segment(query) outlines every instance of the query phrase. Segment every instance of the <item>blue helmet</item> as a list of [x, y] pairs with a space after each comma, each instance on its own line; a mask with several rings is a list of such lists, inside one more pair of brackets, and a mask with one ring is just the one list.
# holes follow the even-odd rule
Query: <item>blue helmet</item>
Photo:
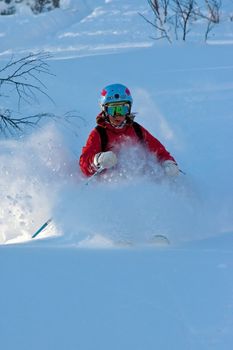
[[100, 103], [103, 108], [107, 103], [126, 102], [130, 103], [130, 107], [132, 105], [133, 101], [130, 91], [127, 87], [121, 84], [112, 84], [107, 86], [102, 90], [100, 99]]

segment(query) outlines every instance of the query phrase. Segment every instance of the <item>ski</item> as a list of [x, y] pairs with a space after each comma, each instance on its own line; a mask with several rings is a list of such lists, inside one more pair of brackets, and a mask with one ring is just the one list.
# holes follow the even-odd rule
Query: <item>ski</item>
[[170, 244], [170, 242], [168, 238], [164, 235], [160, 234], [157, 234], [153, 235], [149, 242], [149, 244], [150, 244], [158, 246], [166, 246]]

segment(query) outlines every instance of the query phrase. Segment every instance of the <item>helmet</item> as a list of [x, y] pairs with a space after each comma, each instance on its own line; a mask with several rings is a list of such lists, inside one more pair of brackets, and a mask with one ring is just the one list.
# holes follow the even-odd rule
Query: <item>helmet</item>
[[107, 103], [125, 102], [129, 102], [131, 107], [133, 100], [130, 91], [127, 87], [121, 84], [112, 84], [107, 86], [102, 90], [100, 99], [100, 103], [103, 108]]

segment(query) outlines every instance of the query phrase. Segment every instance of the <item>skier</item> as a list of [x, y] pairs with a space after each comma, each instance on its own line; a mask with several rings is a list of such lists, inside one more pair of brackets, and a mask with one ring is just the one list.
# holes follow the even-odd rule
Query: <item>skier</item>
[[79, 162], [82, 172], [87, 176], [91, 176], [100, 170], [114, 168], [117, 163], [117, 154], [119, 149], [119, 145], [127, 144], [127, 142], [136, 143], [141, 143], [150, 152], [155, 155], [157, 160], [163, 169], [165, 174], [173, 177], [179, 175], [179, 169], [175, 160], [160, 142], [153, 136], [142, 126], [134, 121], [134, 116], [131, 111], [133, 100], [129, 89], [125, 86], [121, 84], [112, 84], [107, 86], [102, 90], [100, 99], [101, 113], [96, 117], [97, 125], [91, 132], [86, 143], [82, 150]]

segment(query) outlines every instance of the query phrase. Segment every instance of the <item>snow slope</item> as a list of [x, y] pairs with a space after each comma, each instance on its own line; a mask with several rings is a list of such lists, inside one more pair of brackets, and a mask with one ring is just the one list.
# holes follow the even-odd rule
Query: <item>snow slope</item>
[[[21, 106], [20, 113], [25, 114], [47, 111], [60, 116], [69, 111], [79, 116], [73, 124], [52, 121], [42, 123], [40, 128], [27, 131], [26, 135], [0, 140], [1, 206], [0, 256], [1, 262], [0, 322], [1, 326], [0, 346], [4, 349], [56, 349], [109, 349], [155, 349], [232, 349], [232, 331], [232, 266], [233, 200], [232, 175], [233, 79], [232, 47], [226, 38], [232, 35], [231, 29], [217, 32], [222, 42], [214, 45], [192, 43], [168, 45], [150, 40], [151, 29], [143, 21], [138, 12], [148, 13], [147, 5], [142, 1], [99, 1], [63, 2], [63, 9], [36, 17], [24, 12], [15, 16], [0, 18], [1, 52], [1, 65], [13, 54], [17, 55], [32, 51], [50, 50], [54, 57], [48, 62], [53, 76], [44, 77], [48, 92], [55, 104], [42, 97], [39, 104]], [[120, 82], [130, 87], [134, 100], [134, 110], [137, 114], [137, 121], [143, 124], [166, 145], [185, 173], [175, 183], [166, 181], [159, 183], [147, 175], [142, 177], [140, 172], [144, 159], [140, 149], [130, 149], [118, 160], [126, 173], [123, 180], [113, 173], [103, 184], [94, 178], [87, 187], [78, 169], [77, 160], [90, 130], [95, 124], [95, 117], [99, 110], [98, 100], [101, 87], [113, 82]], [[169, 248], [144, 247], [145, 242], [155, 233], [165, 233], [172, 240]], [[31, 234], [51, 216], [54, 223], [36, 239], [31, 241]], [[129, 240], [135, 243], [134, 247], [115, 249], [113, 241]], [[17, 111], [17, 102], [12, 95], [5, 101], [1, 101]], [[155, 164], [153, 169], [159, 176], [159, 168]], [[130, 157], [132, 162], [130, 166], [125, 165]], [[18, 242], [23, 244], [5, 245]]]
[[[78, 0], [76, 1], [63, 1], [63, 10], [57, 10], [37, 16], [28, 13], [29, 9], [25, 9], [15, 16], [8, 16], [1, 18], [0, 28], [1, 42], [1, 56], [6, 56], [16, 51], [22, 53], [28, 50], [32, 51], [45, 50], [56, 55], [56, 58], [63, 58], [78, 57], [124, 51], [129, 48], [134, 47], [147, 47], [152, 45], [151, 41], [148, 37], [150, 31], [141, 17], [137, 13], [148, 14], [148, 7], [144, 2], [139, 0], [133, 2], [115, 1], [105, 1], [101, 0], [95, 1]], [[131, 23], [134, 23], [134, 29], [131, 28]]]
[[211, 240], [203, 246], [189, 246], [183, 249], [153, 250], [106, 250], [48, 249], [44, 246], [34, 247], [8, 247], [0, 249], [1, 275], [1, 346], [7, 350], [17, 347], [21, 349], [75, 349], [79, 348], [91, 350], [98, 348], [118, 350], [131, 348], [136, 349], [200, 349], [232, 349], [232, 329], [233, 325], [232, 312], [232, 238], [224, 237], [226, 247], [221, 247], [218, 241]]

